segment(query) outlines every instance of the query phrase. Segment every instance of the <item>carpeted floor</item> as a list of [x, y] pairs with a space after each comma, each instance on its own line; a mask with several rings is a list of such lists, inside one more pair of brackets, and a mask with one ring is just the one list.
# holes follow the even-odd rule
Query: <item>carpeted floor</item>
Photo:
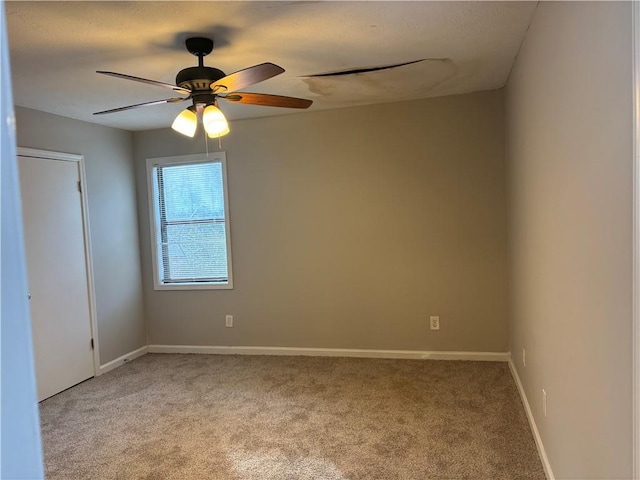
[[92, 379], [42, 402], [40, 411], [47, 478], [51, 480], [96, 479], [147, 479], [286, 480], [319, 479], [325, 480], [532, 479], [545, 478], [518, 393], [506, 363], [306, 357], [188, 355], [148, 354], [100, 377]]

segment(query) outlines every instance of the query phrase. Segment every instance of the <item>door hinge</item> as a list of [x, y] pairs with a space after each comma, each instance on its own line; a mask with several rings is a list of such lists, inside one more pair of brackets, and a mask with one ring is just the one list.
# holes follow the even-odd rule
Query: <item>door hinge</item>
[[91, 346], [92, 351], [94, 348], [94, 340], [95, 339], [91, 338], [90, 342]]
[[79, 192], [82, 192], [82, 186], [81, 181], [78, 181], [77, 183], [77, 187]]

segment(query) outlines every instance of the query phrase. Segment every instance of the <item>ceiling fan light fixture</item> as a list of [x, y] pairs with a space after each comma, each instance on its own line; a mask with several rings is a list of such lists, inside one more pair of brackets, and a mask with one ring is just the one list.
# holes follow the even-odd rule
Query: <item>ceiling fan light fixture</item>
[[202, 119], [205, 130], [210, 138], [216, 138], [225, 135], [230, 132], [228, 123], [221, 110], [216, 105], [209, 105], [204, 110]]
[[171, 128], [180, 133], [186, 136], [190, 137], [194, 137], [197, 127], [197, 117], [196, 113], [192, 109], [192, 107], [189, 107], [181, 112], [175, 119], [171, 126]]

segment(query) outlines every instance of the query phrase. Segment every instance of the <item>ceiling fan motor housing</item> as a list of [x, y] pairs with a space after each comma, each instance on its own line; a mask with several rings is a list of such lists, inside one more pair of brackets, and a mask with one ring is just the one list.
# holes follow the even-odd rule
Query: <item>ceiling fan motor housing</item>
[[211, 84], [225, 77], [225, 73], [217, 68], [202, 66], [197, 66], [195, 67], [190, 67], [182, 70], [177, 74], [175, 83], [180, 87], [188, 89], [192, 91], [206, 90], [210, 91]]

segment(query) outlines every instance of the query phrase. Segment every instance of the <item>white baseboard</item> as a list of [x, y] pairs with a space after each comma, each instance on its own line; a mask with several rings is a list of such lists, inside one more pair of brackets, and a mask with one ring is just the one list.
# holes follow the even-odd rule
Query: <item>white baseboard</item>
[[472, 352], [438, 351], [381, 350], [365, 349], [344, 349], [322, 348], [287, 347], [232, 346], [201, 346], [179, 345], [148, 345], [128, 353], [100, 366], [98, 376], [106, 373], [126, 363], [147, 353], [196, 354], [256, 355], [295, 356], [357, 357], [362, 358], [381, 358], [398, 359], [487, 361], [510, 362], [510, 354], [506, 352]]
[[408, 359], [457, 360], [486, 361], [499, 361], [508, 362], [510, 357], [509, 352], [467, 352], [433, 351], [384, 350], [362, 349], [307, 348], [289, 347], [230, 346], [201, 346], [179, 345], [148, 345], [148, 353], [214, 354], [258, 355], [307, 356], [350, 357], [373, 358]]
[[148, 351], [148, 346], [143, 346], [143, 347], [128, 353], [113, 360], [99, 367], [99, 375], [106, 373], [122, 365], [127, 362], [139, 357], [147, 353]]
[[548, 480], [555, 480], [545, 449], [534, 418], [526, 395], [521, 381], [510, 354], [508, 362], [511, 372], [516, 384], [524, 406], [528, 421], [530, 425], [543, 467], [546, 476]]

